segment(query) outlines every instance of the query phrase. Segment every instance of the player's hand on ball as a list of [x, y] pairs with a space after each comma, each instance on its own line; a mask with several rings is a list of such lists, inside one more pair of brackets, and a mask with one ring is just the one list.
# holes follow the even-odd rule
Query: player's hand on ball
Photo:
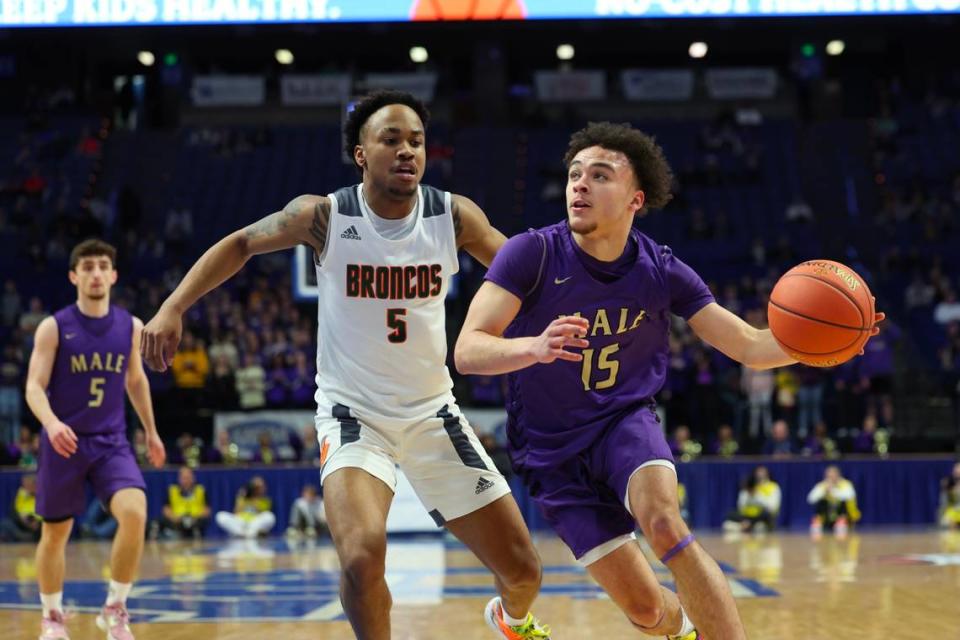
[[164, 445], [161, 438], [156, 434], [148, 434], [146, 439], [147, 447], [147, 456], [152, 465], [156, 468], [162, 467], [166, 459], [166, 454]]
[[182, 319], [179, 313], [162, 308], [144, 327], [141, 342], [141, 355], [147, 366], [156, 371], [165, 371], [172, 361], [181, 340], [182, 328]]
[[[885, 313], [881, 312], [876, 312], [873, 325], [870, 333], [870, 337], [878, 335], [880, 331], [879, 325], [885, 318]], [[859, 355], [864, 355], [864, 349], [860, 350]], [[873, 299], [875, 304], [875, 296]]]
[[47, 434], [53, 448], [57, 453], [65, 458], [70, 458], [72, 454], [76, 453], [78, 440], [76, 435], [70, 427], [58, 420], [45, 426]]
[[533, 348], [533, 354], [539, 363], [551, 363], [558, 359], [578, 362], [582, 360], [582, 354], [567, 351], [565, 347], [585, 348], [589, 346], [589, 342], [583, 338], [589, 329], [589, 323], [586, 319], [576, 316], [563, 316], [550, 323], [544, 332], [536, 338]]

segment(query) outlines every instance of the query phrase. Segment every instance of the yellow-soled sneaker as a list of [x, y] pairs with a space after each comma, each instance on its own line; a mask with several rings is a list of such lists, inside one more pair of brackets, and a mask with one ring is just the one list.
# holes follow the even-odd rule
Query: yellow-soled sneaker
[[523, 624], [518, 626], [510, 626], [503, 620], [503, 610], [500, 597], [496, 597], [489, 601], [485, 608], [484, 617], [489, 627], [501, 638], [505, 640], [550, 640], [550, 628], [541, 624], [529, 612]]

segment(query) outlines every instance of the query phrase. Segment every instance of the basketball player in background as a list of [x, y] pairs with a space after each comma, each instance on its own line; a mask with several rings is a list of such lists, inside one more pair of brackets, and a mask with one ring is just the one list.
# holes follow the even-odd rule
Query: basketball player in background
[[[469, 310], [454, 354], [461, 373], [491, 375], [509, 373], [508, 438], [513, 463], [554, 529], [636, 627], [645, 633], [685, 639], [736, 640], [746, 637], [729, 586], [715, 561], [697, 543], [679, 514], [675, 465], [656, 414], [654, 397], [665, 381], [671, 313], [684, 317], [699, 337], [733, 359], [755, 369], [792, 365], [768, 330], [759, 331], [717, 304], [701, 278], [663, 245], [659, 245], [633, 227], [634, 218], [649, 208], [661, 208], [670, 200], [671, 171], [659, 146], [648, 136], [625, 125], [593, 124], [573, 135], [565, 160], [568, 170], [566, 221], [511, 238], [497, 255]], [[633, 537], [637, 524], [662, 562], [671, 570], [692, 623], [674, 592], [661, 587]]]
[[468, 198], [419, 184], [425, 167], [427, 109], [413, 95], [380, 91], [359, 102], [345, 124], [346, 146], [362, 176], [362, 184], [343, 188], [327, 196], [305, 195], [295, 198], [280, 211], [223, 238], [198, 260], [146, 327], [143, 353], [148, 365], [160, 371], [169, 366], [182, 334], [182, 316], [200, 297], [236, 273], [251, 256], [305, 244], [313, 249], [319, 294], [316, 426], [321, 450], [321, 478], [329, 528], [341, 562], [341, 602], [358, 639], [389, 640], [391, 596], [385, 581], [386, 521], [396, 482], [395, 465], [399, 464], [432, 517], [464, 542], [496, 576], [498, 636], [512, 640], [549, 637], [547, 632], [528, 611], [539, 590], [542, 566], [508, 485], [489, 458], [454, 401], [447, 369], [444, 301], [450, 279], [458, 270], [457, 252], [461, 247], [486, 266], [506, 239]]
[[149, 386], [139, 354], [143, 322], [110, 303], [110, 290], [117, 280], [115, 248], [101, 240], [91, 239], [78, 244], [71, 253], [69, 279], [77, 288], [77, 302], [44, 319], [37, 328], [26, 381], [26, 402], [43, 427], [38, 467], [37, 513], [43, 518], [42, 535], [35, 555], [42, 608], [41, 640], [69, 638], [64, 623], [62, 601], [65, 566], [65, 551], [75, 516], [86, 507], [86, 482], [118, 522], [110, 562], [111, 577], [107, 598], [96, 622], [110, 640], [133, 640], [125, 603], [139, 566], [145, 533], [146, 511], [145, 483], [126, 435], [124, 392], [128, 395], [145, 430], [149, 461], [156, 467], [162, 467], [166, 454], [155, 425]]

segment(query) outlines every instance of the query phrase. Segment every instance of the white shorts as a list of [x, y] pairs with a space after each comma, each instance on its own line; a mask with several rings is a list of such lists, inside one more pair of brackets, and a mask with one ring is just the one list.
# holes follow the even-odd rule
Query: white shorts
[[438, 406], [435, 414], [424, 419], [401, 420], [365, 415], [362, 409], [349, 408], [341, 404], [319, 405], [315, 420], [321, 455], [321, 485], [332, 472], [345, 467], [360, 468], [384, 482], [391, 490], [395, 490], [397, 465], [401, 468], [424, 506], [438, 526], [443, 526], [445, 522], [471, 513], [510, 493], [509, 485], [496, 468], [451, 396], [449, 402]]

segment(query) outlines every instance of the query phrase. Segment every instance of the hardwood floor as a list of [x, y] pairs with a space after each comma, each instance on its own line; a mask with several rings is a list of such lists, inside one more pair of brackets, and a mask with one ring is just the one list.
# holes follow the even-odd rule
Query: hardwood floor
[[[806, 535], [787, 533], [731, 540], [712, 533], [700, 536], [701, 543], [720, 561], [730, 581], [752, 639], [811, 640], [847, 637], [892, 639], [960, 639], [960, 532], [860, 532], [842, 541], [828, 536], [816, 543]], [[129, 601], [137, 640], [349, 639], [353, 637], [339, 604], [337, 562], [330, 544], [288, 544], [286, 540], [273, 539], [259, 542], [225, 541], [147, 543], [139, 580]], [[408, 640], [491, 640], [493, 636], [480, 619], [484, 605], [494, 593], [490, 576], [460, 544], [437, 538], [391, 540], [387, 577], [394, 596], [393, 638]], [[561, 543], [550, 536], [536, 540], [546, 569], [543, 588], [534, 612], [553, 627], [554, 639], [642, 638], [576, 564]], [[34, 640], [39, 633], [39, 610], [32, 545], [0, 545], [0, 637], [9, 640]], [[73, 640], [103, 638], [93, 620], [105, 594], [109, 543], [81, 542], [68, 547], [66, 599], [74, 613], [68, 624]], [[667, 583], [671, 576], [658, 565], [658, 575]]]

